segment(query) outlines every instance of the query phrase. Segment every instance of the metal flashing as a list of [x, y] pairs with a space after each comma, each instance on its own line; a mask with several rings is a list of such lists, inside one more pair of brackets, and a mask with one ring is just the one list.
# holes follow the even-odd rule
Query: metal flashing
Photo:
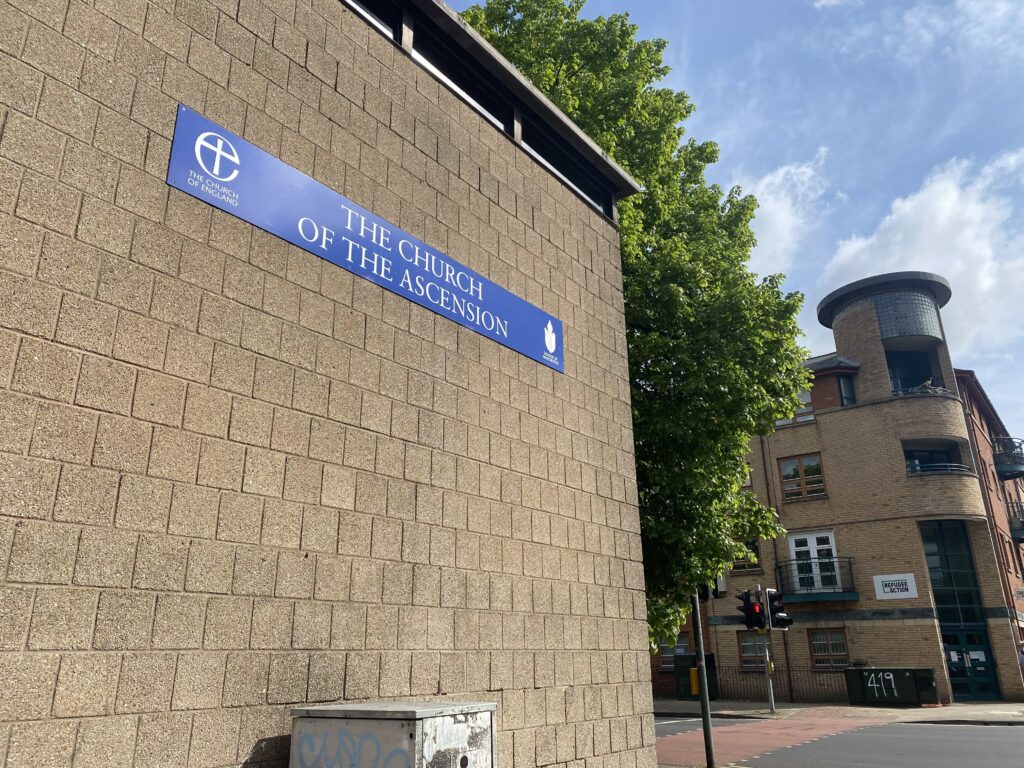
[[354, 719], [380, 719], [413, 720], [486, 711], [496, 711], [496, 704], [492, 702], [444, 702], [402, 701], [392, 702], [373, 701], [363, 703], [331, 704], [291, 708], [292, 717], [308, 717]]

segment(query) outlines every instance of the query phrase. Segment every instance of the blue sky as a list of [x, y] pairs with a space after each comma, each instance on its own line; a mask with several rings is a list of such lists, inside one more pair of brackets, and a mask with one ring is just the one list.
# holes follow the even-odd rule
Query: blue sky
[[816, 353], [833, 350], [831, 333], [817, 324], [812, 311], [823, 294], [851, 280], [887, 271], [921, 269], [940, 273], [952, 282], [954, 296], [942, 313], [956, 366], [975, 369], [1012, 434], [1024, 438], [1024, 388], [1019, 381], [1024, 348], [1024, 153], [1024, 0], [590, 0], [583, 13], [592, 16], [628, 11], [643, 36], [669, 39], [666, 58], [673, 71], [666, 84], [687, 91], [698, 110], [685, 126], [690, 137], [719, 142], [722, 158], [708, 176], [724, 186], [739, 184], [762, 203], [754, 226], [759, 242], [751, 261], [758, 273], [784, 272], [788, 288], [804, 291], [807, 301], [801, 320], [806, 345]]

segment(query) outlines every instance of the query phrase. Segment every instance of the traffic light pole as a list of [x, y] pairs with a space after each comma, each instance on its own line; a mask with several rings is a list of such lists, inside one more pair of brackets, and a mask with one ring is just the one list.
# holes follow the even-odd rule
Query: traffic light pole
[[768, 647], [768, 640], [770, 637], [770, 633], [766, 633], [764, 647], [764, 662], [766, 674], [767, 688], [769, 710], [772, 714], [776, 712], [771, 671], [771, 664]]
[[709, 696], [700, 609], [700, 602], [698, 596], [695, 592], [691, 597], [692, 605], [692, 620], [694, 624], [694, 633], [696, 648], [701, 715], [707, 768], [715, 768], [714, 746], [712, 737]]
[[[776, 713], [773, 687], [771, 663], [769, 649], [769, 643], [771, 636], [772, 625], [771, 622], [771, 609], [763, 611], [766, 623], [763, 650], [764, 662], [769, 709], [770, 713]], [[770, 603], [767, 597], [767, 593], [762, 591], [760, 583], [757, 588], [759, 598], [762, 594], [765, 596], [765, 602]]]

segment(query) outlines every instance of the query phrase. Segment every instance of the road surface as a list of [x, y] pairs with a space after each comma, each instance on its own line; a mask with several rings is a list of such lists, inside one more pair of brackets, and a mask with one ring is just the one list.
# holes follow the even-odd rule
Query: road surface
[[[885, 723], [845, 718], [816, 718], [793, 720], [712, 720], [718, 767], [744, 768], [1000, 768], [1024, 764], [1024, 727], [908, 724]], [[656, 733], [658, 737], [658, 761], [661, 766], [705, 766], [700, 718], [656, 718]]]

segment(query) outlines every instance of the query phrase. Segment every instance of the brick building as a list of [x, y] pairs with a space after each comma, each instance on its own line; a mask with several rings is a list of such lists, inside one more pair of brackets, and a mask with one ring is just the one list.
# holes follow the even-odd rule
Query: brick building
[[725, 695], [740, 695], [761, 685], [761, 637], [744, 630], [734, 594], [759, 585], [778, 588], [795, 623], [787, 633], [774, 632], [771, 641], [776, 661], [775, 691], [794, 700], [841, 699], [845, 693], [839, 669], [854, 664], [934, 668], [941, 701], [981, 699], [1024, 700], [1024, 683], [1016, 656], [1017, 641], [1024, 640], [1024, 586], [1021, 575], [1021, 478], [1024, 474], [1024, 450], [1010, 437], [973, 373], [953, 369], [939, 313], [952, 294], [948, 283], [938, 276], [908, 271], [854, 282], [828, 295], [818, 307], [819, 320], [834, 331], [836, 352], [807, 360], [815, 380], [802, 409], [750, 447], [750, 487], [760, 500], [776, 509], [788, 535], [777, 540], [757, 542], [758, 563], [740, 562], [725, 576], [726, 596], [708, 603], [709, 651], [715, 652]]
[[[444, 4], [424, 0], [3, 0], [0, 4], [0, 676], [0, 765], [152, 768], [284, 765], [293, 703], [404, 698], [496, 701], [500, 767], [574, 765], [644, 768], [654, 760], [645, 612], [615, 201], [637, 186]], [[248, 201], [273, 210], [313, 191], [323, 199], [343, 194], [382, 249], [389, 234], [434, 250], [447, 281], [473, 293], [483, 285], [562, 324], [528, 329], [542, 351], [532, 357], [494, 339], [502, 324], [435, 287], [434, 308], [319, 257], [241, 215]], [[292, 188], [247, 178], [242, 156], [318, 180]], [[195, 195], [169, 186], [177, 151], [209, 174]], [[215, 127], [182, 149], [177, 142], [183, 120], [210, 120]]]

